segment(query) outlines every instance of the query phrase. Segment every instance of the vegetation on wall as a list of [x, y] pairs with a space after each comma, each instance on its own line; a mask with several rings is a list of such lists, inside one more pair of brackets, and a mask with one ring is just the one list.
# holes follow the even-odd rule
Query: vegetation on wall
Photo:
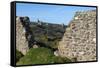
[[19, 61], [20, 58], [24, 56], [22, 53], [17, 50], [16, 51], [16, 62]]

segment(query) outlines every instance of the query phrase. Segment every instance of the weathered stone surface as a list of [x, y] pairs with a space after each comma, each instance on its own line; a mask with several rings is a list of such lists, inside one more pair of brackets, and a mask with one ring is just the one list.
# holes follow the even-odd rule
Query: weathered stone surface
[[54, 55], [57, 56], [59, 56], [59, 54], [57, 50], [55, 52], [54, 50]]
[[33, 45], [33, 48], [38, 48], [38, 45], [34, 44], [36, 45]]
[[16, 20], [16, 49], [21, 52], [23, 52], [21, 53], [25, 55], [28, 51], [29, 49], [29, 43], [31, 42], [29, 42], [31, 35], [29, 27], [29, 21], [30, 21], [28, 17], [17, 17]]
[[60, 40], [58, 48], [59, 54], [59, 55], [63, 57], [67, 57], [71, 59], [75, 59], [75, 61], [92, 61], [96, 60], [96, 10], [92, 10], [94, 11], [77, 12], [76, 13], [74, 18], [70, 23], [68, 27], [67, 27], [63, 37], [61, 41]]

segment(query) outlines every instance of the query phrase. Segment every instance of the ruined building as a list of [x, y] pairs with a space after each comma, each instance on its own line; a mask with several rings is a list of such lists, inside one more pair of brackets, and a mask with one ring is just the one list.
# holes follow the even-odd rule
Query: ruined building
[[32, 42], [33, 44], [32, 34], [29, 24], [30, 21], [28, 17], [17, 17], [16, 20], [16, 49], [25, 55], [28, 51], [31, 46]]
[[78, 61], [76, 62], [81, 61], [95, 61], [96, 59], [96, 10], [89, 10], [91, 11], [76, 12], [76, 13], [72, 21], [71, 21], [66, 29], [66, 30], [62, 39], [59, 43], [58, 49], [59, 55], [63, 57], [67, 57], [73, 60], [74, 61]]

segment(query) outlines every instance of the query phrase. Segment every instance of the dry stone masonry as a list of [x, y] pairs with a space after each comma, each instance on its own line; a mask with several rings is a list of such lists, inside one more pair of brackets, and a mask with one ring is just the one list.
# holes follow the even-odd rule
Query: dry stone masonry
[[29, 50], [29, 46], [31, 42], [30, 43], [31, 38], [31, 34], [32, 35], [30, 30], [29, 23], [30, 21], [28, 17], [16, 17], [16, 49], [21, 52], [21, 53], [25, 55], [28, 51]]
[[92, 61], [96, 60], [96, 10], [89, 10], [91, 11], [76, 12], [76, 13], [73, 20], [71, 21], [69, 25], [66, 29], [66, 30], [62, 39], [59, 43], [58, 49], [59, 55], [63, 57], [67, 57], [73, 60], [74, 61], [78, 61], [76, 62], [81, 61]]

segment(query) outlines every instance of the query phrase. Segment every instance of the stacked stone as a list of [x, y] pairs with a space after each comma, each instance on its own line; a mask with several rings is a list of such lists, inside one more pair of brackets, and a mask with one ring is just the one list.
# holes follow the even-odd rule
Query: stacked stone
[[92, 61], [96, 60], [96, 10], [91, 10], [93, 11], [78, 12], [76, 12], [76, 13], [73, 20], [71, 21], [69, 25], [66, 29], [66, 30], [62, 39], [59, 43], [58, 49], [59, 53], [59, 55], [63, 57], [67, 57], [73, 60], [74, 61]]
[[[29, 46], [27, 45], [29, 45], [28, 41], [26, 37], [26, 32], [27, 34], [25, 24], [28, 23], [29, 23], [29, 19], [26, 17], [17, 17], [16, 20], [16, 49], [21, 52], [21, 53], [25, 55], [28, 51], [29, 50]], [[28, 20], [25, 20], [26, 19]]]

